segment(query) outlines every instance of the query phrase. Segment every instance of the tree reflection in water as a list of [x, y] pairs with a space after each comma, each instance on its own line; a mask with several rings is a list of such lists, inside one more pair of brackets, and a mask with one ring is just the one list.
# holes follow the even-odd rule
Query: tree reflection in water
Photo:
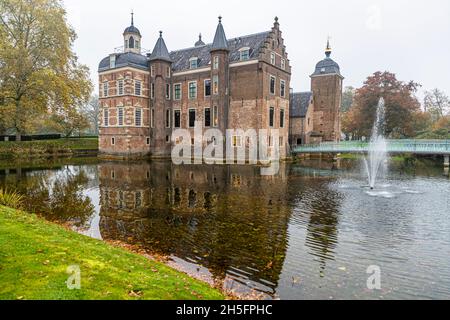
[[25, 196], [25, 210], [43, 216], [48, 220], [63, 223], [69, 223], [79, 228], [88, 227], [91, 218], [95, 212], [95, 209], [90, 198], [84, 195], [83, 192], [89, 185], [95, 185], [95, 167], [71, 166], [65, 166], [49, 170], [38, 170], [31, 168], [24, 169], [20, 168], [16, 169], [9, 169], [7, 175], [0, 176], [0, 186], [16, 190]]

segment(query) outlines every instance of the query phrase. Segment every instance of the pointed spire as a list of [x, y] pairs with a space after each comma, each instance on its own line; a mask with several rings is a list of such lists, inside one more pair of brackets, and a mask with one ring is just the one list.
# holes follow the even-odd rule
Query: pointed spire
[[134, 26], [134, 13], [132, 9], [131, 16], [131, 26]]
[[330, 58], [332, 51], [330, 44], [330, 37], [328, 37], [326, 50], [325, 53], [327, 58]]
[[221, 50], [225, 50], [228, 51], [228, 43], [224, 30], [222, 23], [222, 18], [223, 17], [219, 16], [219, 23], [217, 27], [214, 39], [212, 46], [211, 51]]
[[169, 62], [172, 62], [166, 45], [164, 40], [162, 36], [163, 31], [159, 31], [160, 35], [158, 39], [150, 57], [150, 61], [161, 60]]

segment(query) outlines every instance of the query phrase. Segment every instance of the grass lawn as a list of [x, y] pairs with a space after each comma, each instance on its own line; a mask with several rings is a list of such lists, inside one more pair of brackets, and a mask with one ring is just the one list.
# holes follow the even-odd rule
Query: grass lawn
[[37, 141], [11, 142], [0, 142], [0, 157], [5, 158], [16, 158], [33, 157], [41, 155], [43, 156], [76, 153], [82, 151], [98, 151], [98, 138], [86, 138], [82, 139], [76, 138], [72, 139], [45, 140]]
[[[67, 230], [57, 225], [49, 223], [31, 214], [0, 206], [0, 299], [14, 300], [18, 299], [41, 300], [91, 300], [143, 299], [160, 300], [224, 299], [223, 294], [204, 283], [193, 279], [186, 275], [157, 262], [151, 261], [144, 257]], [[67, 268], [74, 265], [79, 266], [81, 273], [81, 290], [68, 290], [66, 282], [70, 276], [67, 272]]]

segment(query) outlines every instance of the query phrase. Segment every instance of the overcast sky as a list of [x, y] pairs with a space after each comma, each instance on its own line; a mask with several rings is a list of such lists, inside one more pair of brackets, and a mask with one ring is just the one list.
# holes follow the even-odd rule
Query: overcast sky
[[315, 64], [323, 58], [327, 37], [331, 36], [332, 58], [339, 63], [347, 86], [360, 87], [369, 74], [379, 70], [393, 72], [403, 81], [413, 80], [423, 85], [422, 91], [437, 87], [450, 95], [450, 1], [446, 0], [340, 0], [301, 1], [289, 0], [234, 0], [218, 1], [196, 0], [191, 1], [173, 0], [159, 1], [137, 0], [120, 1], [116, 0], [64, 0], [68, 14], [69, 22], [79, 35], [74, 48], [81, 62], [90, 66], [92, 80], [97, 84], [97, 70], [99, 61], [123, 43], [122, 32], [130, 23], [130, 11], [135, 11], [135, 24], [140, 30], [143, 37], [142, 47], [152, 50], [161, 29], [169, 51], [193, 46], [201, 31], [205, 43], [212, 42], [217, 23], [217, 16], [222, 15], [226, 36], [230, 38], [270, 30], [277, 15], [293, 69], [291, 86], [296, 91], [306, 91], [310, 89], [309, 75], [314, 71]]

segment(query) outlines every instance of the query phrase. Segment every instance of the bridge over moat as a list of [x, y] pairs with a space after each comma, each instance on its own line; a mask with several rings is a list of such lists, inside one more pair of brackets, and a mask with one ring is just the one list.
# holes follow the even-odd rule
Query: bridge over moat
[[[448, 167], [450, 163], [450, 140], [387, 140], [387, 152], [390, 154], [403, 154], [432, 155], [444, 155], [444, 165]], [[292, 153], [296, 155], [301, 154], [333, 153], [367, 153], [369, 149], [369, 142], [353, 141], [342, 141], [344, 142], [332, 143], [324, 143], [312, 145], [306, 145], [298, 146], [292, 149]]]

